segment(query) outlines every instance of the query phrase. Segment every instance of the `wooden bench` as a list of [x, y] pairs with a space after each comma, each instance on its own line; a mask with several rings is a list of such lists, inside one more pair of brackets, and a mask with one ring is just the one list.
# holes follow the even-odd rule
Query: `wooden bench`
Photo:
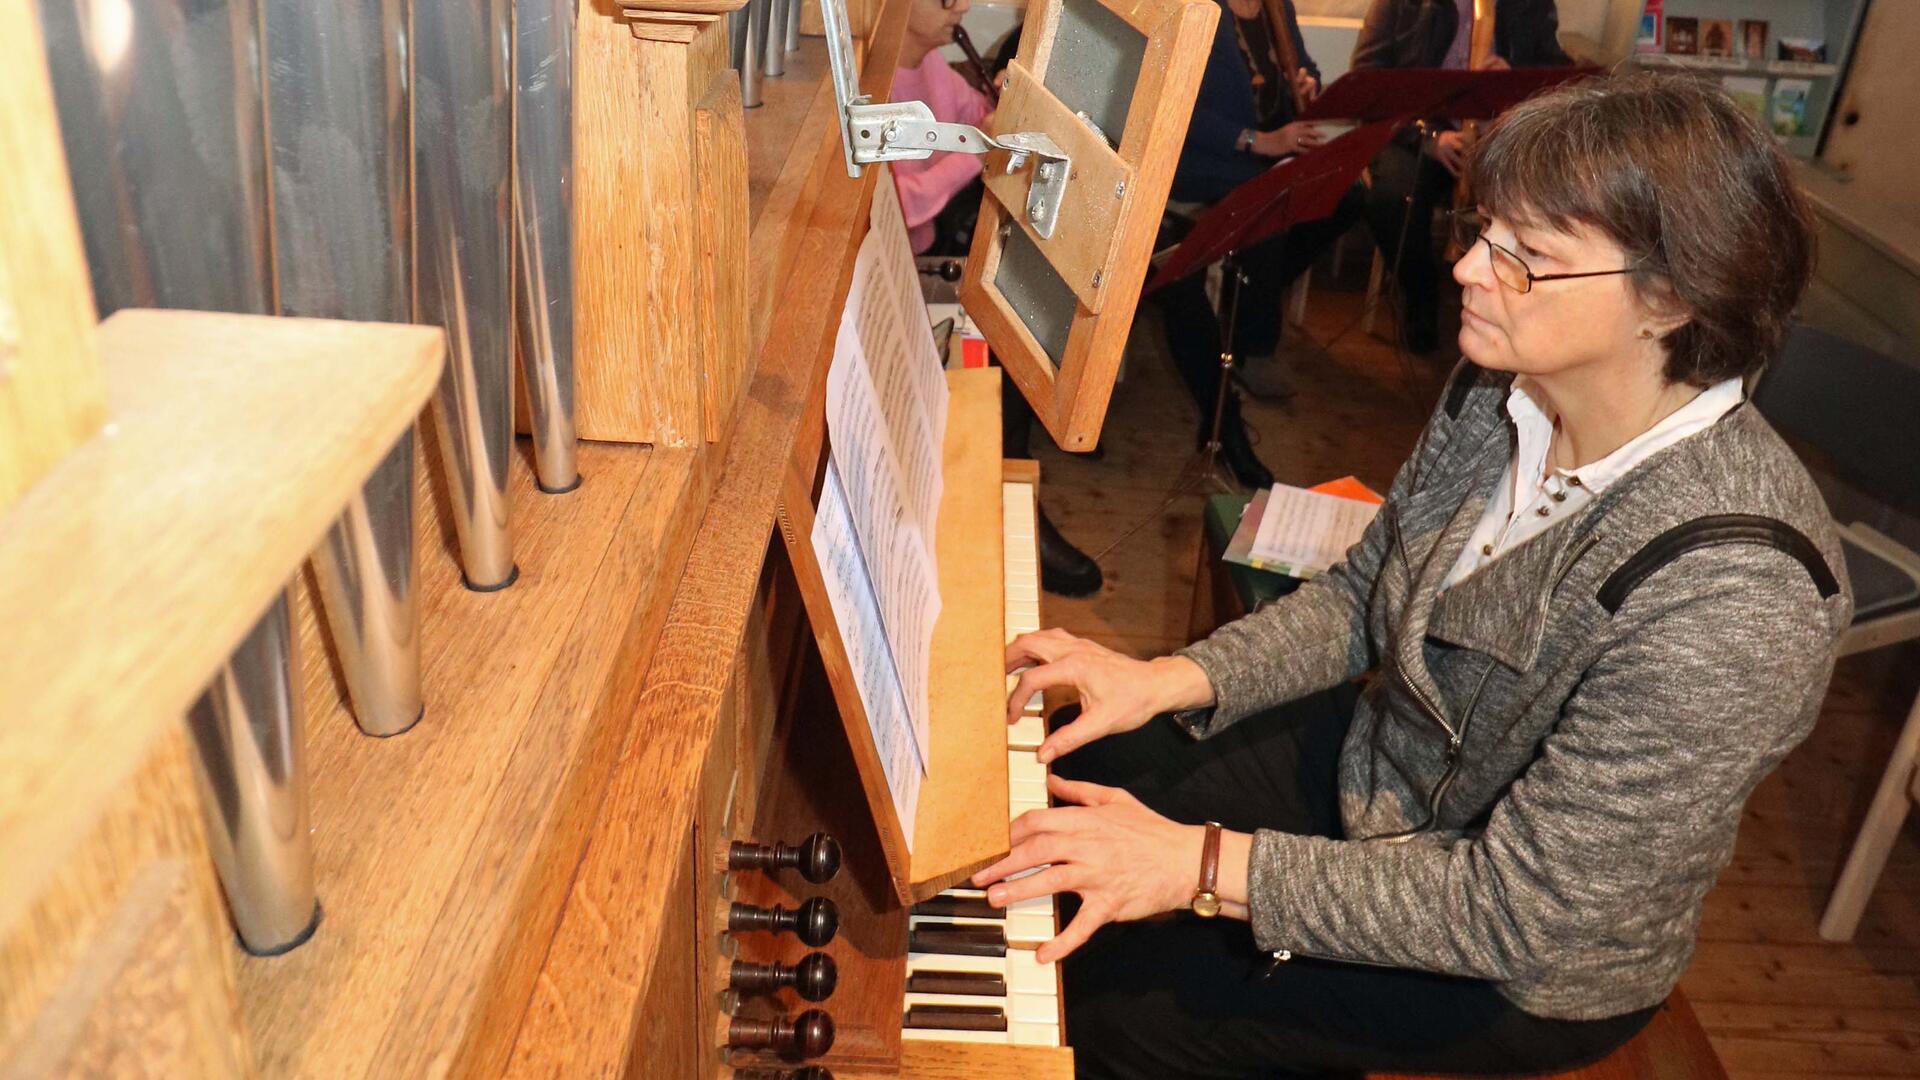
[[[1640, 1034], [1606, 1059], [1585, 1068], [1558, 1074], [1543, 1080], [1727, 1080], [1727, 1076], [1695, 1015], [1678, 988]], [[1397, 1074], [1370, 1074], [1368, 1080], [1436, 1080], [1440, 1078]]]

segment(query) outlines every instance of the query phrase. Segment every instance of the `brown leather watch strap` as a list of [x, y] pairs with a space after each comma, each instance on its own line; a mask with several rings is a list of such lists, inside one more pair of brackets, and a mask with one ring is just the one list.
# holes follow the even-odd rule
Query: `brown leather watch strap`
[[1198, 889], [1199, 893], [1214, 894], [1217, 886], [1222, 827], [1220, 823], [1210, 821], [1205, 823], [1205, 827]]

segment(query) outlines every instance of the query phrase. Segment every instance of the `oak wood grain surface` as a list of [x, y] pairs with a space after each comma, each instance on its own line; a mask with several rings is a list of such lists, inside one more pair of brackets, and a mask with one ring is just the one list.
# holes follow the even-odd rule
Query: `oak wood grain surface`
[[0, 12], [0, 99], [8, 103], [0, 112], [0, 190], [0, 511], [52, 465], [98, 429], [105, 416], [105, 391], [94, 335], [96, 315], [34, 6], [14, 3]]
[[[705, 452], [583, 443], [581, 488], [560, 497], [538, 494], [524, 454], [513, 457], [508, 495], [515, 510], [519, 580], [505, 591], [477, 594], [461, 586], [451, 550], [428, 542], [418, 574], [425, 715], [403, 736], [373, 740], [357, 733], [307, 595], [300, 606], [318, 883], [324, 916], [315, 939], [287, 956], [242, 961], [241, 985], [263, 1070], [281, 1076], [391, 1076], [498, 1071], [606, 778], [610, 743], [625, 731], [626, 715], [606, 704], [607, 687], [646, 662], [712, 475]], [[445, 537], [437, 474], [422, 468], [416, 536]]]
[[10, 1080], [56, 1076], [163, 1075], [223, 1078], [255, 1075], [245, 1033], [239, 1021], [232, 966], [231, 932], [213, 873], [191, 771], [185, 728], [177, 725], [164, 731], [143, 763], [105, 801], [93, 827], [20, 920], [0, 931], [0, 1074]]
[[0, 518], [0, 670], [0, 762], [0, 863], [9, 869], [0, 888], [0, 926], [8, 925], [91, 822], [96, 804], [141, 762], [156, 730], [175, 722], [294, 572], [349, 497], [420, 409], [439, 371], [444, 342], [439, 329], [220, 314], [127, 310], [99, 327], [111, 427], [68, 456]]
[[[791, 262], [806, 272], [776, 283], [778, 292], [754, 302], [777, 304], [716, 489], [686, 564], [650, 669], [623, 693], [634, 726], [619, 751], [615, 769], [507, 1067], [511, 1075], [610, 1075], [622, 1068], [648, 1033], [635, 1017], [661, 949], [681, 946], [663, 939], [659, 906], [632, 899], [663, 894], [680, 873], [681, 828], [692, 819], [698, 782], [754, 596], [773, 523], [775, 501], [804, 403], [822, 384], [872, 186], [873, 173], [858, 181], [845, 178], [839, 147], [822, 133], [816, 145], [817, 199], [793, 211], [807, 222]], [[891, 79], [907, 6], [897, 0], [884, 10], [862, 88], [884, 95]]]

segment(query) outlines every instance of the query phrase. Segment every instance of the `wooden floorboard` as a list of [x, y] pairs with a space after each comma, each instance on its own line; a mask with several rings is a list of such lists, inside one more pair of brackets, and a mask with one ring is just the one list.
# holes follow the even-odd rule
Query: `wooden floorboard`
[[[1708, 899], [1695, 961], [1681, 984], [1723, 1065], [1734, 1080], [1920, 1076], [1920, 847], [1912, 821], [1896, 846], [1854, 943], [1833, 945], [1817, 937], [1817, 920], [1920, 679], [1920, 650], [1908, 645], [1841, 661], [1815, 733], [1757, 788], [1745, 812], [1735, 858]], [[1351, 473], [1382, 492], [1413, 444], [1452, 363], [1451, 357], [1408, 360], [1356, 328], [1361, 304], [1356, 282], [1328, 282], [1324, 263], [1315, 276], [1305, 338], [1292, 337], [1294, 398], [1277, 405], [1251, 403], [1248, 412], [1262, 459], [1281, 481], [1306, 485]], [[1144, 303], [1103, 437], [1103, 461], [1058, 452], [1036, 432], [1043, 504], [1065, 534], [1092, 554], [1157, 509], [1190, 456], [1200, 417], [1171, 367], [1153, 305]], [[1071, 601], [1049, 595], [1043, 602], [1045, 620], [1139, 657], [1161, 654], [1181, 643], [1192, 586], [1199, 499], [1189, 495], [1102, 560], [1108, 583], [1095, 597]]]

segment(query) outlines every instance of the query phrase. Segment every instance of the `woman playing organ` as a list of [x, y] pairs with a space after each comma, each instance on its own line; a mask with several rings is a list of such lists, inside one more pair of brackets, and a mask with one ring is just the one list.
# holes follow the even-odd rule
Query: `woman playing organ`
[[1172, 656], [1138, 662], [1056, 629], [1019, 637], [1007, 650], [1016, 703], [1047, 687], [1077, 690], [1081, 706], [1041, 747], [1059, 807], [1026, 814], [1013, 825], [1011, 854], [974, 878], [997, 906], [1048, 893], [1078, 893], [1078, 913], [1039, 959], [1064, 959], [1068, 1030], [1083, 1077], [1221, 1077], [1349, 1071], [1516, 1073], [1566, 1069], [1603, 1057], [1641, 1029], [1688, 965], [1703, 897], [1728, 859], [1745, 796], [1811, 728], [1851, 609], [1833, 525], [1807, 473], [1745, 398], [1745, 386], [1777, 349], [1811, 268], [1809, 217], [1771, 138], [1718, 91], [1687, 80], [1634, 77], [1569, 84], [1516, 107], [1487, 130], [1468, 165], [1480, 208], [1460, 221], [1463, 361], [1365, 538], [1329, 574]]

